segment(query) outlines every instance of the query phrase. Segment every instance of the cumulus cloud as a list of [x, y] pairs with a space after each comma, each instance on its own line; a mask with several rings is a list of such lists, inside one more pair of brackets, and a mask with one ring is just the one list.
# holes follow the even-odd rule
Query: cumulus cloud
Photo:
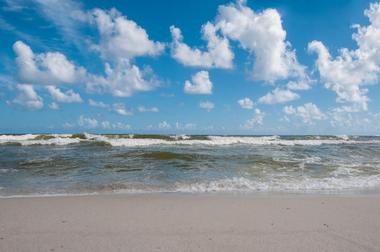
[[245, 122], [244, 125], [241, 126], [241, 128], [246, 129], [252, 129], [258, 126], [263, 125], [263, 122], [265, 115], [266, 114], [259, 109], [257, 107], [254, 111], [254, 113], [253, 117]]
[[357, 45], [357, 49], [351, 50], [344, 48], [340, 49], [337, 57], [333, 58], [324, 44], [319, 41], [312, 41], [308, 46], [309, 51], [317, 53], [318, 57], [315, 63], [325, 87], [337, 93], [337, 102], [347, 103], [352, 106], [351, 110], [364, 111], [368, 109], [368, 103], [369, 99], [367, 95], [368, 90], [364, 86], [378, 83], [380, 71], [380, 42], [379, 38], [380, 30], [380, 3], [372, 3], [364, 13], [369, 19], [369, 26], [362, 26], [358, 25], [354, 26], [357, 30], [352, 36]]
[[114, 96], [123, 97], [127, 97], [131, 96], [137, 92], [148, 91], [152, 90], [158, 85], [158, 81], [151, 75], [150, 71], [141, 71], [140, 68], [135, 65], [131, 64], [127, 61], [121, 61], [113, 67], [109, 64], [105, 62], [105, 76], [93, 75], [90, 80], [86, 83], [86, 91], [94, 93], [108, 93]]
[[194, 123], [183, 123], [185, 124], [178, 122], [175, 123], [175, 128], [178, 130], [193, 130], [197, 128], [197, 125]]
[[168, 122], [164, 121], [163, 121], [159, 123], [158, 126], [159, 129], [170, 129], [171, 127], [171, 126]]
[[82, 102], [82, 99], [79, 94], [74, 92], [73, 90], [69, 90], [65, 92], [63, 92], [58, 88], [54, 86], [47, 86], [46, 88], [55, 101], [63, 103], [78, 103]]
[[218, 36], [216, 28], [212, 23], [208, 22], [202, 28], [203, 39], [207, 42], [207, 51], [202, 51], [197, 48], [192, 48], [183, 42], [183, 37], [180, 29], [174, 26], [171, 26], [170, 29], [172, 36], [173, 41], [172, 44], [172, 57], [180, 63], [186, 66], [198, 67], [213, 68], [223, 68], [227, 69], [232, 68], [234, 55], [230, 48], [228, 39]]
[[19, 93], [16, 98], [9, 102], [7, 103], [9, 104], [13, 104], [21, 106], [26, 108], [30, 110], [38, 110], [43, 108], [43, 99], [37, 94], [32, 85], [24, 84], [18, 84], [17, 83], [16, 88], [19, 92]]
[[[117, 130], [127, 130], [132, 128], [129, 124], [125, 124], [120, 122], [113, 123], [108, 121], [98, 121], [97, 119], [81, 115], [78, 120], [77, 122], [78, 126], [83, 128], [92, 129], [98, 128], [110, 130], [110, 129]], [[69, 123], [65, 123], [64, 127], [70, 128], [74, 127], [75, 124]]]
[[100, 124], [100, 126], [101, 128], [111, 130], [109, 129], [118, 130], [128, 130], [132, 128], [131, 125], [122, 123], [120, 122], [112, 123], [108, 121], [102, 121]]
[[116, 112], [117, 114], [125, 116], [130, 116], [134, 114], [126, 108], [124, 104], [118, 103], [116, 103], [112, 105], [112, 111]]
[[295, 51], [291, 49], [291, 45], [286, 39], [286, 31], [283, 29], [281, 17], [277, 10], [273, 9], [266, 9], [260, 12], [256, 12], [245, 5], [245, 1], [239, 1], [235, 4], [223, 5], [219, 7], [219, 13], [216, 19], [216, 28], [221, 30], [222, 34], [232, 40], [238, 41], [242, 48], [249, 51], [254, 57], [255, 61], [253, 67], [253, 73], [252, 75], [255, 80], [262, 80], [268, 82], [273, 82], [280, 79], [286, 79], [291, 77], [298, 78], [305, 78], [305, 67], [299, 64], [296, 57]]
[[138, 109], [139, 112], [159, 112], [159, 109], [156, 107], [151, 107], [139, 106]]
[[131, 59], [140, 56], [150, 55], [151, 56], [159, 55], [164, 50], [164, 44], [150, 40], [146, 31], [134, 21], [130, 20], [115, 9], [107, 11], [100, 9], [94, 9], [92, 12], [93, 18], [100, 35], [100, 40], [99, 44], [93, 47], [106, 59], [114, 60], [120, 58]]
[[311, 87], [311, 81], [300, 80], [298, 81], [289, 81], [286, 86], [289, 90], [309, 90]]
[[250, 98], [247, 97], [239, 100], [238, 99], [238, 104], [242, 107], [240, 108], [247, 109], [253, 109], [254, 103]]
[[184, 88], [184, 92], [188, 94], [212, 94], [212, 89], [213, 85], [210, 79], [209, 78], [209, 73], [206, 71], [200, 71], [193, 75], [192, 78], [191, 82], [187, 80], [185, 81]]
[[[98, 38], [98, 42], [85, 42], [86, 46], [91, 45], [89, 48], [97, 52], [104, 64], [104, 74], [88, 74], [84, 68], [77, 67], [62, 54], [58, 52], [53, 52], [35, 55], [29, 46], [19, 41], [15, 43], [14, 48], [16, 54], [20, 80], [27, 83], [36, 84], [52, 85], [78, 83], [86, 84], [86, 91], [95, 93], [110, 94], [114, 96], [125, 97], [131, 96], [138, 92], [149, 91], [155, 88], [159, 83], [152, 72], [148, 67], [141, 69], [133, 62], [134, 58], [144, 56], [155, 56], [161, 54], [164, 49], [164, 44], [150, 39], [146, 31], [134, 21], [130, 20], [115, 9], [108, 10], [96, 9], [88, 11], [82, 10], [81, 5], [70, 0], [60, 1], [47, 1], [35, 0], [44, 16], [51, 20], [65, 36], [69, 40], [78, 39], [78, 26], [88, 24], [96, 28], [98, 35], [92, 38]], [[81, 33], [83, 41], [85, 35]]]
[[215, 106], [214, 103], [213, 103], [209, 101], [202, 101], [199, 103], [199, 107], [208, 111], [209, 112], [214, 109]]
[[291, 91], [292, 90], [276, 88], [274, 90], [259, 98], [258, 102], [260, 103], [267, 104], [271, 104], [284, 103], [295, 100], [299, 98], [299, 96], [298, 94]]
[[301, 118], [304, 123], [312, 124], [314, 120], [323, 120], [327, 118], [327, 116], [322, 112], [320, 110], [315, 104], [311, 103], [306, 103], [305, 105], [299, 106], [295, 108], [292, 106], [286, 106], [283, 108], [283, 112], [287, 115], [291, 115], [296, 116]]
[[58, 110], [59, 109], [59, 105], [55, 102], [53, 102], [49, 104], [49, 108], [54, 110]]
[[23, 82], [38, 85], [48, 85], [71, 84], [78, 82], [85, 76], [85, 69], [80, 67], [75, 66], [73, 62], [69, 61], [66, 56], [58, 52], [52, 52], [37, 54], [35, 54], [29, 46], [21, 41], [16, 41], [13, 46], [13, 49], [16, 55], [16, 61], [19, 79]]
[[52, 13], [58, 12], [57, 16], [50, 15], [48, 10], [54, 9], [59, 4], [58, 1], [44, 1], [36, 0], [40, 6], [45, 15], [58, 26], [69, 39], [77, 36], [76, 25], [87, 23], [95, 27], [98, 34], [98, 41], [91, 44], [90, 48], [94, 50], [99, 54], [104, 65], [104, 74], [89, 74], [82, 68], [78, 68], [61, 53], [50, 53], [35, 55], [29, 47], [21, 42], [16, 42], [14, 46], [18, 61], [20, 79], [26, 82], [35, 84], [56, 85], [62, 83], [75, 83], [79, 82], [84, 83], [87, 92], [105, 94], [109, 94], [120, 97], [128, 97], [133, 95], [138, 92], [149, 91], [155, 88], [159, 83], [152, 72], [148, 67], [141, 69], [133, 62], [134, 58], [144, 56], [155, 56], [161, 54], [165, 46], [161, 43], [150, 40], [146, 31], [134, 21], [130, 20], [115, 9], [108, 10], [96, 9], [89, 11], [83, 11], [79, 4], [69, 1], [64, 1], [62, 8], [68, 11], [62, 16], [60, 11], [53, 11]]
[[104, 108], [108, 108], [109, 106], [109, 105], [104, 103], [104, 102], [92, 100], [93, 99], [89, 99], [88, 102], [89, 105], [93, 107]]
[[123, 15], [115, 9], [107, 11], [99, 9], [94, 9], [91, 13], [90, 21], [95, 25], [99, 34], [99, 42], [93, 47], [99, 54], [104, 61], [105, 69], [105, 75], [93, 75], [87, 83], [86, 88], [88, 92], [108, 93], [114, 96], [123, 97], [128, 97], [133, 95], [138, 92], [149, 91], [155, 88], [159, 83], [150, 68], [140, 69], [137, 65], [133, 63], [133, 58], [144, 56], [156, 56], [162, 53], [165, 47], [163, 43], [157, 42], [150, 39], [145, 29]]
[[80, 127], [87, 128], [92, 128], [92, 129], [97, 127], [98, 125], [98, 121], [94, 118], [84, 117], [86, 116], [81, 115], [78, 120], [78, 124]]
[[125, 116], [129, 116], [133, 115], [133, 112], [128, 109], [124, 104], [120, 103], [107, 104], [103, 102], [99, 101], [95, 101], [89, 98], [88, 103], [90, 106], [99, 108], [106, 109], [112, 112], [114, 112], [120, 115]]

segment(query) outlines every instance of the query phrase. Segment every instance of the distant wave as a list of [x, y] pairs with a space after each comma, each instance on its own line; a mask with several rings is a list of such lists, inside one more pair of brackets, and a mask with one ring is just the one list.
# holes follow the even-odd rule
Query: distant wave
[[208, 146], [239, 145], [282, 145], [286, 146], [301, 145], [343, 144], [368, 143], [380, 143], [380, 137], [373, 137], [337, 136], [226, 136], [178, 135], [121, 135], [106, 135], [82, 133], [84, 134], [49, 134], [39, 135], [35, 134], [15, 135], [0, 135], [0, 144], [31, 145], [65, 145], [85, 143], [115, 146], [136, 147], [141, 146], [164, 145], [203, 145]]

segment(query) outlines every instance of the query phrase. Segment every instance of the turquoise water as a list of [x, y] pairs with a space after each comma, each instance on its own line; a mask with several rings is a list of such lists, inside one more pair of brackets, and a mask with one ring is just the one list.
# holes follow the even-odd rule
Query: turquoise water
[[268, 192], [322, 193], [336, 193], [376, 191], [380, 188], [380, 137], [374, 136], [361, 137], [349, 136], [174, 136], [142, 135], [99, 135], [82, 134], [78, 135], [0, 135], [0, 196], [48, 194], [116, 193], [185, 192], [201, 193], [206, 192], [243, 192], [247, 193]]

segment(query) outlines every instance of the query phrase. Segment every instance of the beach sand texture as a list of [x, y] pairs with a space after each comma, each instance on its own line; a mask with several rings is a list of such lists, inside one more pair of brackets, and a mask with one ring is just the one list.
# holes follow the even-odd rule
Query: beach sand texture
[[298, 196], [286, 195], [263, 197], [257, 197], [246, 195], [224, 195], [150, 194], [146, 195], [111, 195], [17, 198], [0, 199], [0, 251], [181, 251], [380, 251], [380, 196]]

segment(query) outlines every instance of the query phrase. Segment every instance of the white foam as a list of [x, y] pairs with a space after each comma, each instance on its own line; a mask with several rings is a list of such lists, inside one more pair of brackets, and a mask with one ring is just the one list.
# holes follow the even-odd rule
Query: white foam
[[0, 143], [15, 142], [19, 141], [23, 141], [33, 139], [39, 135], [30, 134], [26, 134], [24, 135], [0, 135]]
[[70, 138], [66, 138], [56, 137], [58, 138], [54, 138], [45, 140], [29, 140], [21, 141], [17, 142], [19, 143], [26, 146], [29, 145], [66, 145], [80, 142], [80, 139]]
[[11, 169], [1, 168], [0, 171], [0, 173], [17, 172], [19, 170], [15, 169]]
[[51, 139], [35, 139], [38, 135], [31, 134], [21, 135], [0, 135], [0, 144], [9, 143], [18, 143], [22, 145], [64, 145], [76, 143], [83, 141], [94, 142], [99, 141], [108, 143], [112, 146], [118, 146], [135, 147], [142, 146], [165, 145], [193, 145], [216, 146], [239, 145], [276, 145], [293, 146], [297, 145], [310, 146], [316, 146], [326, 144], [347, 144], [370, 143], [380, 143], [380, 140], [376, 139], [368, 140], [364, 141], [352, 139], [347, 136], [343, 136], [339, 138], [329, 139], [324, 139], [316, 136], [314, 139], [284, 139], [278, 136], [262, 136], [252, 137], [230, 136], [208, 136], [208, 139], [201, 140], [197, 139], [191, 139], [191, 137], [185, 135], [173, 136], [172, 140], [158, 139], [151, 139], [147, 138], [141, 139], [134, 139], [132, 134], [116, 138], [103, 135], [84, 133], [86, 139], [72, 138], [71, 135], [63, 134], [53, 134]]
[[106, 137], [102, 137], [101, 140], [106, 142], [113, 146], [125, 146], [129, 147], [138, 146], [161, 145], [197, 145], [214, 146], [241, 145], [273, 145], [296, 146], [294, 145], [315, 146], [325, 144], [344, 144], [367, 143], [380, 143], [380, 141], [376, 140], [368, 141], [360, 141], [337, 139], [318, 139], [292, 140], [282, 139], [277, 136], [265, 137], [246, 137], [224, 136], [209, 136], [207, 140], [180, 140], [170, 141], [159, 139], [141, 139], [125, 138], [111, 139]]
[[17, 143], [25, 146], [32, 145], [66, 145], [80, 142], [80, 139], [74, 138], [69, 138], [71, 135], [58, 134], [50, 135], [54, 138], [46, 139], [34, 139], [39, 135], [28, 134], [26, 135], [19, 135], [15, 136], [11, 135], [0, 135], [0, 144], [11, 143]]
[[350, 140], [349, 136], [345, 135], [336, 135], [337, 138], [348, 141], [349, 140]]
[[323, 178], [316, 178], [304, 177], [300, 179], [294, 178], [278, 178], [267, 181], [258, 181], [252, 180], [242, 177], [236, 177], [229, 179], [223, 179], [214, 181], [194, 183], [192, 184], [176, 184], [175, 192], [189, 192], [193, 193], [216, 192], [259, 192], [257, 191], [266, 192], [310, 192], [333, 191], [368, 189], [380, 187], [380, 175], [374, 175], [372, 176], [368, 176], [339, 178], [335, 177]]
[[[177, 182], [174, 186], [151, 186], [147, 185], [142, 187], [140, 186], [136, 187], [132, 186], [124, 189], [116, 189], [108, 191], [104, 191], [69, 193], [40, 193], [21, 195], [17, 194], [13, 195], [2, 195], [0, 198], [13, 198], [36, 197], [78, 196], [106, 194], [108, 193], [117, 194], [129, 193], [127, 194], [155, 193], [224, 193], [253, 193], [257, 192], [280, 193], [341, 193], [360, 190], [380, 189], [380, 175], [373, 175], [371, 176], [347, 177], [312, 178], [308, 177], [294, 178], [279, 176], [273, 179], [264, 181], [250, 179], [243, 177], [236, 177], [204, 182], [190, 183]], [[4, 189], [0, 187], [0, 190]]]

